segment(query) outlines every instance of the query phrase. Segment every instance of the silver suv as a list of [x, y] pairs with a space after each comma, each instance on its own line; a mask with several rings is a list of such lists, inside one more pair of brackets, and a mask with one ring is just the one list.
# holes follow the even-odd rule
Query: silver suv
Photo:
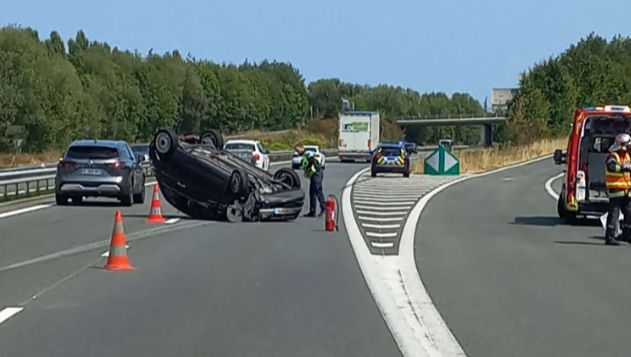
[[145, 198], [145, 174], [141, 165], [145, 160], [143, 155], [135, 156], [128, 144], [124, 141], [94, 140], [82, 140], [74, 142], [70, 145], [63, 158], [58, 165], [55, 181], [56, 195], [56, 204], [61, 205], [67, 205], [70, 198], [73, 204], [80, 204], [84, 197], [105, 197], [118, 198], [124, 206], [130, 206], [134, 203], [143, 203]]

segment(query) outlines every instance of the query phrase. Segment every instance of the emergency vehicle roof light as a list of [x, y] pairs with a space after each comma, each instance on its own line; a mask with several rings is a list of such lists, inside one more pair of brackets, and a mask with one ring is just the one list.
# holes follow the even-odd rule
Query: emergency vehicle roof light
[[629, 106], [617, 105], [608, 105], [606, 106], [605, 106], [604, 110], [608, 112], [614, 112], [631, 113], [631, 109]]

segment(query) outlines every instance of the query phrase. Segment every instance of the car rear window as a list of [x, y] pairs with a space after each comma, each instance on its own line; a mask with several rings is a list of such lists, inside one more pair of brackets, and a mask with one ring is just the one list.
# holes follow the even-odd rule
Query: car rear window
[[229, 143], [225, 145], [225, 149], [228, 150], [246, 150], [255, 151], [254, 145], [245, 143]]
[[401, 154], [401, 150], [398, 148], [381, 148], [381, 153], [385, 156], [398, 156]]
[[143, 145], [139, 146], [134, 146], [132, 147], [132, 151], [136, 154], [138, 154], [145, 153], [149, 151], [149, 146], [147, 145]]
[[81, 159], [110, 159], [118, 157], [118, 152], [115, 148], [99, 146], [77, 146], [69, 148], [66, 158]]

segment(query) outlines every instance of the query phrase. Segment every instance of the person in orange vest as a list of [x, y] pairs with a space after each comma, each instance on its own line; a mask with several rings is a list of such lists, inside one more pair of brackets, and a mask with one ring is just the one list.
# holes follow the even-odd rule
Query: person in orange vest
[[631, 234], [631, 159], [628, 150], [631, 141], [631, 135], [623, 133], [616, 136], [614, 147], [611, 148], [606, 160], [606, 184], [609, 200], [609, 206], [607, 219], [606, 236], [606, 245], [619, 245], [616, 235], [617, 222], [621, 211], [624, 215], [624, 220], [622, 226], [622, 240], [628, 241]]

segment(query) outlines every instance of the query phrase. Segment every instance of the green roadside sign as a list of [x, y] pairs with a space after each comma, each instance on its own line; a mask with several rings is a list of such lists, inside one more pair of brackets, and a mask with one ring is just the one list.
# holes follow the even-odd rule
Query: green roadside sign
[[452, 153], [443, 146], [439, 146], [436, 150], [431, 153], [424, 161], [424, 173], [430, 175], [460, 175], [460, 162]]

